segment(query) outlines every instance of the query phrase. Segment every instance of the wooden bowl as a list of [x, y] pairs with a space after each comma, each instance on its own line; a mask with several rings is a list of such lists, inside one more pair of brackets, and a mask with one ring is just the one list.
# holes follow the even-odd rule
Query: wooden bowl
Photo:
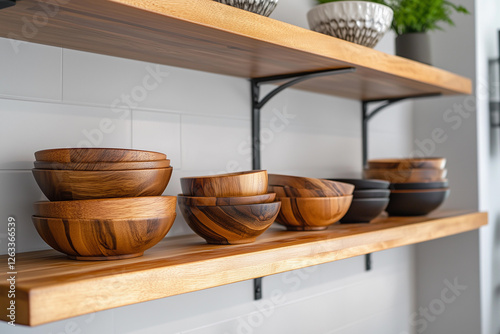
[[388, 181], [392, 183], [405, 183], [426, 182], [430, 182], [441, 181], [446, 177], [447, 173], [447, 169], [412, 169], [408, 170], [390, 169], [364, 169], [364, 177], [367, 178], [379, 179]]
[[189, 206], [214, 206], [237, 205], [243, 205], [265, 203], [269, 203], [274, 201], [276, 197], [276, 193], [268, 193], [268, 194], [253, 196], [227, 197], [205, 197], [185, 196], [181, 194], [178, 195], [178, 203]]
[[285, 186], [277, 186], [269, 185], [268, 191], [276, 193], [278, 197], [336, 197], [336, 191], [332, 191], [329, 189], [311, 189], [297, 188]]
[[388, 197], [384, 198], [354, 198], [348, 211], [345, 216], [341, 220], [341, 224], [352, 223], [368, 223], [377, 217], [384, 212], [389, 203], [389, 198]]
[[72, 218], [81, 219], [116, 219], [147, 218], [164, 217], [171, 216], [175, 211], [177, 198], [174, 196], [151, 196], [147, 197], [120, 198], [106, 199], [99, 199], [53, 202], [43, 201], [34, 203], [35, 216], [50, 218], [61, 218], [68, 219]]
[[129, 162], [97, 162], [89, 163], [85, 162], [75, 163], [65, 163], [41, 161], [35, 161], [34, 165], [36, 169], [55, 170], [68, 170], [91, 171], [120, 170], [157, 169], [170, 167], [170, 160], [164, 158], [164, 160]]
[[335, 194], [330, 197], [338, 196], [351, 195], [354, 189], [354, 186], [350, 184], [339, 182], [323, 179], [312, 178], [292, 176], [275, 174], [269, 174], [269, 185], [276, 186], [287, 186], [292, 188], [303, 189], [318, 190], [322, 190], [331, 194]]
[[358, 199], [365, 198], [369, 199], [378, 198], [388, 198], [390, 194], [391, 191], [388, 189], [369, 189], [365, 190], [355, 190], [353, 193], [353, 199]]
[[42, 191], [50, 201], [58, 201], [88, 199], [130, 197], [151, 196], [158, 196], [162, 194], [167, 186], [172, 173], [172, 167], [167, 168], [155, 169], [112, 171], [81, 171], [59, 170], [47, 170], [33, 169], [32, 171], [36, 181]]
[[242, 244], [254, 242], [257, 237], [270, 227], [275, 220], [282, 204], [278, 202], [244, 205], [208, 206], [189, 206], [179, 201], [179, 207], [181, 212], [187, 223], [194, 232], [206, 240], [210, 244]]
[[417, 158], [395, 159], [377, 159], [368, 161], [368, 169], [399, 169], [403, 170], [414, 169], [444, 169], [446, 162], [446, 158], [437, 157], [432, 158]]
[[227, 197], [250, 196], [262, 195], [267, 193], [268, 181], [268, 177], [266, 169], [259, 171], [250, 171], [233, 173], [210, 176], [192, 177], [187, 177], [181, 178], [181, 186], [184, 196], [210, 197]]
[[399, 191], [397, 192], [391, 191], [389, 204], [386, 209], [387, 213], [391, 216], [417, 216], [426, 215], [439, 207], [449, 195], [449, 189], [430, 189], [426, 190], [415, 190]]
[[445, 179], [445, 180], [433, 182], [429, 182], [409, 183], [392, 183], [391, 182], [390, 189], [397, 190], [408, 190], [429, 189], [433, 189], [448, 188], [449, 185], [448, 180]]
[[63, 253], [76, 260], [113, 260], [137, 257], [143, 255], [144, 251], [152, 247], [162, 240], [173, 225], [176, 216], [174, 212], [169, 216], [155, 218], [121, 219], [72, 219], [50, 218], [33, 216], [32, 220], [38, 233], [47, 244], [56, 250]]
[[380, 189], [388, 189], [390, 184], [390, 182], [382, 180], [364, 179], [329, 179], [329, 180], [351, 184], [355, 186], [355, 190], [359, 190]]
[[45, 161], [65, 163], [74, 162], [112, 162], [135, 161], [141, 161], [162, 160], [166, 159], [166, 155], [161, 153], [148, 151], [127, 149], [107, 148], [62, 148], [58, 149], [49, 149], [35, 152], [35, 157], [37, 161]]
[[275, 222], [285, 226], [288, 230], [297, 231], [312, 231], [323, 230], [341, 219], [347, 212], [350, 206], [353, 196], [351, 195], [345, 195], [347, 196], [316, 198], [291, 198], [293, 197], [277, 198], [282, 202], [282, 207]]

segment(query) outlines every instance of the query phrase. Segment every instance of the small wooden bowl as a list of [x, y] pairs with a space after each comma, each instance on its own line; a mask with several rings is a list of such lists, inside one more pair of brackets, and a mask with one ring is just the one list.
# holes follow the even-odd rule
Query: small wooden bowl
[[37, 161], [56, 162], [64, 163], [75, 162], [113, 162], [136, 161], [141, 161], [162, 160], [166, 159], [166, 155], [162, 153], [148, 151], [127, 149], [107, 148], [62, 148], [58, 149], [49, 149], [35, 152], [35, 157]]
[[372, 179], [380, 179], [388, 181], [392, 183], [405, 183], [426, 182], [430, 182], [441, 181], [446, 178], [447, 173], [447, 169], [413, 169], [409, 170], [389, 169], [364, 169], [364, 177]]
[[152, 196], [158, 196], [162, 194], [167, 186], [172, 173], [172, 167], [167, 168], [155, 169], [112, 171], [81, 171], [59, 170], [49, 170], [33, 169], [32, 171], [35, 179], [40, 188], [49, 200], [54, 201], [108, 198]]
[[170, 167], [170, 160], [166, 159], [165, 160], [130, 162], [98, 162], [88, 163], [84, 162], [78, 163], [61, 163], [57, 162], [35, 161], [33, 166], [37, 169], [54, 170], [66, 170], [89, 171], [124, 170], [156, 169]]
[[260, 171], [250, 171], [217, 175], [212, 176], [188, 177], [181, 178], [181, 188], [185, 196], [208, 197], [227, 197], [250, 196], [262, 195], [267, 193], [268, 181], [267, 171], [262, 170]]
[[354, 186], [350, 184], [322, 179], [292, 176], [275, 174], [269, 174], [269, 185], [276, 186], [286, 186], [299, 189], [320, 190], [332, 194], [330, 197], [350, 195], [354, 191]]
[[110, 219], [106, 220], [92, 219], [71, 219], [49, 218], [33, 216], [32, 220], [38, 233], [47, 244], [56, 250], [63, 253], [76, 260], [117, 260], [142, 256], [144, 251], [152, 247], [162, 240], [173, 225], [176, 216], [174, 212], [170, 216], [154, 218], [124, 219]]
[[288, 230], [295, 231], [312, 231], [325, 230], [329, 226], [340, 220], [347, 212], [352, 201], [353, 195], [319, 198], [293, 198], [289, 197], [283, 198], [277, 198], [282, 202], [282, 207], [275, 222], [285, 226]]
[[181, 194], [178, 195], [178, 203], [188, 206], [215, 206], [238, 205], [245, 205], [252, 204], [269, 203], [274, 201], [276, 197], [276, 193], [268, 193], [268, 194], [253, 196], [227, 197], [205, 197], [185, 196]]
[[415, 169], [444, 169], [446, 162], [446, 158], [436, 157], [431, 158], [417, 158], [395, 159], [377, 159], [368, 161], [368, 169], [398, 169], [402, 170]]
[[244, 205], [210, 206], [189, 206], [179, 202], [179, 208], [187, 223], [194, 232], [206, 240], [210, 244], [242, 244], [254, 242], [257, 237], [270, 227], [277, 217], [281, 204], [278, 202]]
[[327, 189], [311, 189], [297, 188], [285, 186], [275, 186], [271, 185], [267, 188], [269, 192], [275, 192], [278, 197], [337, 197], [334, 191]]
[[106, 199], [99, 199], [53, 202], [43, 201], [34, 203], [35, 216], [50, 218], [60, 218], [69, 219], [73, 218], [80, 219], [120, 219], [141, 218], [164, 217], [171, 216], [175, 211], [177, 199], [175, 196], [151, 196], [147, 197], [120, 198]]

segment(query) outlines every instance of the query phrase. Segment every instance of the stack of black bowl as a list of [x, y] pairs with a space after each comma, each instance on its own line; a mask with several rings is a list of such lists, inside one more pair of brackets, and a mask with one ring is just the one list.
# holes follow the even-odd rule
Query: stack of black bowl
[[425, 215], [437, 209], [444, 201], [448, 196], [450, 192], [448, 182], [445, 178], [447, 170], [445, 168], [446, 162], [446, 158], [409, 158], [407, 159], [393, 159], [371, 160], [368, 163], [368, 169], [365, 170], [365, 177], [371, 177], [383, 179], [391, 182], [390, 187], [391, 191], [389, 204], [386, 209], [390, 216], [416, 216]]
[[332, 179], [330, 180], [347, 183], [354, 185], [355, 189], [353, 193], [353, 199], [350, 207], [346, 215], [341, 219], [340, 223], [344, 224], [349, 223], [368, 223], [383, 213], [389, 203], [390, 190], [388, 189], [390, 184], [389, 181], [364, 179]]

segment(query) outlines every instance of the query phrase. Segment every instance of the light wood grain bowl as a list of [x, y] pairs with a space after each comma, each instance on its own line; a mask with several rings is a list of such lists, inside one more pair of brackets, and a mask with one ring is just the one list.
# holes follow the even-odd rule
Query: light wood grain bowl
[[53, 149], [43, 150], [35, 152], [35, 157], [37, 161], [45, 161], [65, 163], [74, 162], [109, 162], [132, 161], [141, 161], [162, 160], [166, 159], [166, 155], [162, 153], [149, 151], [127, 149], [109, 148], [61, 148], [59, 149]]
[[354, 189], [354, 186], [350, 184], [339, 182], [322, 179], [302, 177], [285, 175], [273, 174], [269, 174], [269, 185], [274, 186], [285, 186], [298, 189], [321, 190], [330, 194], [334, 194], [330, 196], [338, 196], [351, 195]]
[[297, 188], [285, 186], [277, 186], [269, 185], [268, 190], [269, 192], [273, 192], [277, 194], [277, 197], [334, 197], [338, 196], [335, 191], [332, 191], [328, 189], [311, 189]]
[[431, 157], [427, 158], [414, 158], [392, 159], [376, 159], [368, 161], [368, 169], [401, 169], [405, 170], [412, 169], [444, 169], [446, 164], [446, 159], [441, 157]]
[[252, 204], [269, 203], [274, 201], [276, 197], [276, 193], [268, 193], [268, 194], [252, 196], [228, 197], [205, 197], [185, 196], [181, 194], [178, 195], [178, 203], [189, 206], [213, 206], [236, 205], [245, 205]]
[[163, 159], [165, 160], [123, 162], [97, 162], [63, 163], [55, 162], [37, 161], [33, 162], [36, 169], [56, 170], [69, 170], [92, 171], [119, 170], [128, 170], [151, 169], [165, 168], [170, 167], [170, 159]]
[[35, 216], [50, 218], [63, 218], [68, 219], [72, 218], [83, 219], [121, 219], [162, 217], [171, 216], [175, 211], [177, 199], [175, 196], [151, 196], [147, 197], [120, 198], [65, 201], [52, 202], [44, 201], [34, 203]]
[[188, 177], [181, 178], [181, 187], [184, 195], [188, 196], [207, 197], [226, 197], [249, 196], [261, 195], [267, 193], [268, 181], [267, 171], [263, 170], [259, 171], [250, 171], [217, 175], [210, 176]]
[[35, 179], [40, 188], [49, 200], [56, 201], [107, 198], [152, 196], [158, 196], [162, 194], [167, 186], [172, 173], [172, 167], [167, 168], [135, 170], [109, 171], [82, 171], [60, 170], [49, 170], [33, 169], [32, 171]]
[[302, 198], [298, 197], [294, 198], [286, 197], [277, 199], [281, 201], [282, 207], [275, 222], [285, 226], [288, 230], [297, 231], [311, 231], [324, 230], [341, 219], [347, 212], [352, 201], [353, 195], [319, 198]]
[[71, 219], [49, 218], [33, 216], [32, 220], [38, 233], [47, 244], [56, 250], [68, 255], [71, 259], [84, 260], [115, 260], [142, 256], [144, 251], [152, 247], [162, 240], [173, 225], [176, 216], [174, 212], [170, 216], [154, 218], [124, 219]]
[[257, 237], [270, 227], [277, 217], [281, 204], [280, 202], [267, 203], [244, 205], [210, 206], [189, 206], [179, 202], [179, 208], [187, 223], [194, 232], [206, 240], [209, 244], [242, 244], [254, 242]]
[[389, 169], [364, 169], [364, 176], [365, 178], [386, 180], [392, 183], [405, 183], [426, 182], [430, 182], [441, 181], [446, 178], [447, 173], [447, 169], [413, 169], [409, 170]]

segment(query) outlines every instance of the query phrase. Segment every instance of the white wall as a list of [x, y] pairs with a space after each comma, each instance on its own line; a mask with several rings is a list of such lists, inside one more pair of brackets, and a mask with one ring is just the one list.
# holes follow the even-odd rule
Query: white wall
[[[38, 45], [23, 43], [16, 54], [9, 40], [0, 39], [0, 59], [9, 59], [0, 63], [0, 116], [1, 122], [0, 147], [0, 232], [5, 231], [7, 216], [15, 216], [18, 222], [18, 252], [48, 248], [37, 234], [31, 223], [32, 203], [43, 198], [31, 175], [33, 152], [44, 148], [77, 146], [82, 140], [95, 140], [99, 146], [147, 149], [166, 152], [176, 170], [165, 194], [174, 195], [180, 192], [179, 178], [188, 175], [200, 175], [236, 169], [250, 169], [250, 96], [248, 80], [222, 76]], [[364, 272], [364, 256], [264, 278], [264, 300], [253, 302], [252, 280], [207, 290], [100, 312], [33, 328], [0, 324], [0, 333], [218, 333], [325, 333], [414, 333], [409, 323], [415, 303], [414, 247], [405, 247], [374, 254], [374, 270]], [[276, 130], [263, 145], [263, 167], [272, 172], [286, 172], [302, 175], [328, 177], [361, 176], [360, 102], [288, 89], [273, 100], [263, 111], [263, 128], [279, 113], [291, 115], [282, 130]], [[408, 155], [412, 147], [411, 104], [407, 103], [392, 108], [375, 118], [371, 125], [370, 157], [400, 157]], [[157, 89], [153, 90], [131, 110], [112, 110], [113, 101], [135, 91], [152, 69], [165, 74]], [[272, 17], [304, 26], [306, 12], [310, 5], [300, 0], [282, 0]], [[169, 236], [192, 233], [179, 216]], [[99, 125], [103, 118], [110, 118], [115, 126], [110, 133], [98, 134]], [[378, 47], [387, 52], [393, 52], [393, 35], [388, 35]], [[0, 234], [1, 253], [6, 251], [6, 234]]]

